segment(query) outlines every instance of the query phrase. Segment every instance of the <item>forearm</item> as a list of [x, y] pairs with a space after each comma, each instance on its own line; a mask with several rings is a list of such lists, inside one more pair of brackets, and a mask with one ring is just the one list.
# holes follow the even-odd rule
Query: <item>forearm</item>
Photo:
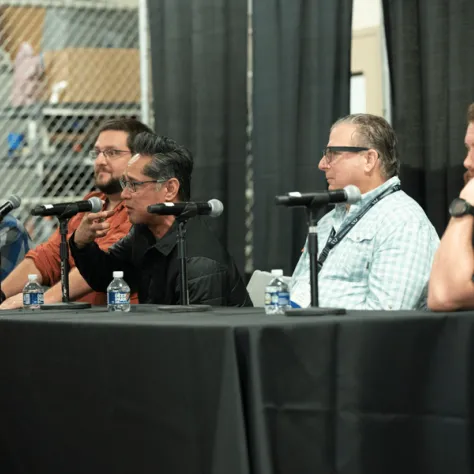
[[[94, 290], [92, 289], [82, 276], [77, 268], [73, 268], [69, 274], [69, 296], [71, 300], [76, 300], [89, 293]], [[60, 282], [55, 285], [45, 292], [44, 299], [46, 304], [54, 303], [62, 301], [62, 286]]]
[[114, 271], [123, 271], [125, 279], [134, 292], [136, 288], [136, 281], [139, 276], [136, 272], [131, 260], [131, 256], [133, 244], [130, 238], [126, 237], [118, 241], [106, 252], [100, 249], [95, 242], [85, 245], [81, 248], [77, 247], [73, 234], [69, 241], [71, 252], [77, 267], [82, 276], [92, 289], [99, 292], [105, 292], [109, 284], [112, 280], [112, 275]]
[[118, 264], [113, 257], [99, 248], [95, 242], [78, 249], [71, 237], [70, 242], [71, 255], [73, 256], [77, 269], [86, 282], [94, 291], [105, 292], [109, 283], [112, 279], [112, 272], [120, 269]]
[[[76, 267], [69, 274], [70, 289], [69, 293], [71, 300], [77, 299], [91, 291], [90, 287], [80, 274]], [[44, 299], [46, 304], [56, 303], [62, 301], [62, 287], [60, 282], [45, 292]], [[21, 290], [14, 294], [10, 295], [6, 301], [0, 305], [0, 310], [16, 309], [22, 307], [22, 292]]]
[[472, 243], [474, 216], [465, 216], [458, 218], [452, 218], [443, 236], [434, 260], [429, 285], [429, 306], [433, 309], [455, 309], [464, 306], [466, 302], [474, 297], [474, 286], [472, 279], [474, 268], [474, 255]]
[[38, 282], [42, 285], [43, 277], [32, 258], [25, 258], [7, 277], [2, 283], [2, 290], [5, 294], [7, 298], [16, 294], [20, 293], [28, 280], [28, 274], [36, 274], [38, 277]]

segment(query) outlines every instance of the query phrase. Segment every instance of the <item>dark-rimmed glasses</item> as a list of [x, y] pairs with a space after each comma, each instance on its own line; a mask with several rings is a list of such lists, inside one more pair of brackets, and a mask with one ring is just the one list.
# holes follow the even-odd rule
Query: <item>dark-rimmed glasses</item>
[[346, 152], [356, 153], [364, 151], [368, 151], [370, 148], [366, 147], [348, 146], [328, 146], [322, 150], [322, 157], [325, 157], [328, 164], [332, 163], [331, 162], [338, 154]]
[[135, 193], [137, 190], [137, 188], [145, 184], [150, 183], [162, 183], [167, 181], [166, 179], [141, 181], [127, 180], [123, 178], [120, 178], [119, 180], [122, 190], [128, 189], [130, 192]]
[[131, 151], [127, 150], [110, 149], [102, 150], [101, 150], [96, 149], [89, 152], [89, 156], [93, 159], [96, 159], [102, 152], [103, 156], [107, 159], [113, 159], [118, 157], [125, 153], [127, 153], [131, 154]]

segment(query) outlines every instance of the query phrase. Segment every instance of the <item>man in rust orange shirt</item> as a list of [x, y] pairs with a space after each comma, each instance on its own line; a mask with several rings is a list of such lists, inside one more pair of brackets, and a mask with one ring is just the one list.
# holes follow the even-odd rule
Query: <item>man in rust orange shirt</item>
[[[112, 210], [116, 211], [107, 219], [112, 229], [105, 236], [95, 239], [101, 249], [106, 250], [115, 242], [128, 234], [131, 226], [128, 218], [127, 211], [121, 199], [121, 188], [119, 180], [123, 173], [129, 160], [133, 154], [133, 142], [137, 134], [146, 131], [151, 131], [147, 126], [134, 119], [125, 118], [111, 120], [105, 123], [100, 129], [92, 154], [95, 158], [94, 169], [96, 187], [99, 191], [90, 193], [85, 196], [84, 201], [95, 195], [105, 202], [103, 210]], [[13, 309], [22, 307], [22, 290], [27, 281], [27, 274], [37, 274], [39, 282], [43, 285], [51, 287], [45, 292], [45, 303], [61, 302], [60, 265], [60, 256], [59, 251], [60, 235], [56, 230], [49, 240], [27, 253], [24, 259], [2, 283], [2, 287], [6, 300], [0, 305], [0, 309]], [[70, 256], [69, 261], [71, 270], [69, 274], [70, 294], [71, 300], [88, 302], [94, 305], [106, 304], [106, 294], [93, 291], [80, 274], [75, 265], [74, 260]], [[83, 212], [70, 219], [68, 227], [68, 239], [83, 220]], [[138, 302], [136, 295], [132, 295], [132, 302]]]

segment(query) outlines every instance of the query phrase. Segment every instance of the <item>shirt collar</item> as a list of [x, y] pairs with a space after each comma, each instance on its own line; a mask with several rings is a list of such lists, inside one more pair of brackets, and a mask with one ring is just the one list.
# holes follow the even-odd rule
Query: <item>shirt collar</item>
[[136, 224], [135, 227], [139, 235], [142, 235], [146, 240], [147, 244], [142, 243], [149, 248], [154, 248], [159, 251], [162, 255], [167, 256], [172, 252], [177, 243], [177, 230], [178, 224], [176, 220], [168, 230], [165, 235], [160, 238], [155, 237], [151, 230], [150, 230], [146, 224]]
[[164, 255], [168, 256], [177, 244], [177, 234], [178, 222], [175, 220], [164, 236], [160, 238], [156, 238], [155, 248]]
[[[362, 194], [360, 201], [356, 203], [351, 205], [349, 213], [352, 214], [358, 212], [371, 202], [375, 197], [389, 189], [395, 186], [400, 184], [400, 180], [398, 176], [394, 176], [381, 185], [374, 189], [366, 193]], [[342, 216], [346, 214], [346, 204], [342, 203], [336, 205], [335, 213], [338, 217]]]

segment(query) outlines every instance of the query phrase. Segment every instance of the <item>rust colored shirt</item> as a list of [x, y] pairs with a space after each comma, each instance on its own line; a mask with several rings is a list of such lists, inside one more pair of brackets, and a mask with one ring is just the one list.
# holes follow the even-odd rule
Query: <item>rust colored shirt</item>
[[[60, 281], [60, 237], [59, 230], [56, 230], [48, 240], [27, 253], [25, 258], [31, 258], [40, 272], [43, 278], [43, 285], [52, 286]], [[126, 209], [122, 202], [116, 206], [114, 214], [108, 218], [111, 227], [108, 233], [104, 236], [96, 239], [96, 242], [102, 250], [106, 250], [114, 243], [129, 233], [131, 226]], [[92, 291], [77, 300], [78, 301], [88, 302], [94, 305], [102, 305], [107, 303], [106, 293]], [[83, 217], [83, 213], [79, 213], [71, 218], [68, 225], [68, 239], [78, 227]], [[86, 195], [84, 201], [94, 196], [106, 201], [106, 195], [100, 192], [93, 192]], [[69, 254], [69, 261], [70, 269], [75, 267], [74, 259]], [[131, 303], [138, 303], [138, 299], [136, 294], [131, 294]], [[112, 282], [112, 274], [110, 278]]]

